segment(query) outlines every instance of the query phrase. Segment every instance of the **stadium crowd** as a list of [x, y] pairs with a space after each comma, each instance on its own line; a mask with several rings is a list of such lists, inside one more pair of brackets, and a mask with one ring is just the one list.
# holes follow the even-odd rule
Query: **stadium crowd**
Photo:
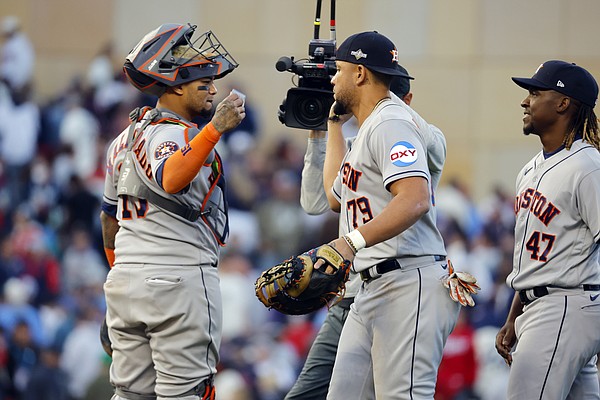
[[[35, 55], [17, 20], [8, 18], [2, 24], [0, 115], [0, 400], [37, 399], [108, 399], [112, 390], [106, 373], [111, 362], [100, 346], [99, 331], [105, 309], [102, 286], [109, 268], [103, 254], [98, 214], [104, 181], [105, 145], [128, 125], [128, 113], [137, 106], [153, 104], [154, 99], [143, 96], [125, 82], [120, 70], [113, 67], [111, 47], [107, 45], [68, 86], [45, 102], [34, 101], [32, 79]], [[228, 246], [224, 248], [219, 272], [224, 303], [224, 321], [220, 368], [216, 381], [219, 397], [226, 400], [280, 400], [295, 381], [326, 310], [303, 316], [288, 317], [264, 308], [254, 296], [254, 280], [264, 268], [337, 236], [337, 215], [308, 216], [299, 205], [299, 190], [304, 151], [285, 132], [265, 146], [253, 103], [260, 100], [248, 95], [247, 117], [237, 130], [227, 135], [217, 148], [223, 157], [228, 181], [231, 231]], [[508, 368], [494, 350], [494, 336], [504, 321], [513, 294], [503, 283], [512, 266], [513, 196], [497, 188], [485, 201], [473, 202], [468, 189], [458, 180], [448, 179], [436, 196], [440, 225], [453, 265], [476, 275], [483, 290], [476, 296], [476, 307], [463, 310], [460, 322], [448, 341], [440, 369], [436, 399], [490, 399], [504, 399]]]

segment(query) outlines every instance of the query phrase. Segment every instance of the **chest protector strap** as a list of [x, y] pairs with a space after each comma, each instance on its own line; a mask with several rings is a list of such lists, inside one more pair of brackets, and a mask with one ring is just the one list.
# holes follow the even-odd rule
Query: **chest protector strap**
[[117, 194], [120, 196], [126, 195], [146, 200], [166, 210], [182, 217], [189, 221], [193, 222], [197, 220], [204, 214], [202, 211], [186, 206], [167, 198], [161, 196], [149, 189], [139, 176], [135, 167], [132, 149], [134, 141], [135, 127], [138, 122], [148, 113], [148, 117], [143, 123], [139, 131], [141, 133], [152, 122], [162, 117], [161, 111], [148, 107], [141, 108], [137, 108], [130, 113], [131, 124], [128, 132], [127, 143], [127, 150], [120, 174], [117, 187]]

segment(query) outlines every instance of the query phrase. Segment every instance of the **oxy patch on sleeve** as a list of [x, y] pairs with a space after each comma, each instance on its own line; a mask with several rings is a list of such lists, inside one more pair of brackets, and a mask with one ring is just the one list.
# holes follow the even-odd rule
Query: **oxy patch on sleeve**
[[179, 148], [178, 144], [172, 141], [167, 141], [162, 143], [157, 146], [154, 155], [155, 160], [160, 160], [165, 158], [176, 152]]
[[417, 161], [418, 157], [418, 153], [416, 148], [410, 143], [406, 141], [400, 141], [395, 143], [390, 150], [389, 157], [392, 164], [398, 167], [405, 167], [411, 165]]

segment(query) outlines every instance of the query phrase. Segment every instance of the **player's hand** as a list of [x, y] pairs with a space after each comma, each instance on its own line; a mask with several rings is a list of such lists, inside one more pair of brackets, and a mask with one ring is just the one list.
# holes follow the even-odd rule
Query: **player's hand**
[[[341, 237], [328, 243], [337, 250], [343, 257], [346, 260], [353, 262], [355, 255], [353, 251], [345, 240]], [[314, 265], [314, 269], [319, 269], [324, 263], [324, 261], [319, 259]], [[330, 274], [336, 271], [330, 266], [323, 272]]]
[[335, 100], [330, 109], [328, 121], [328, 123], [337, 124], [342, 125], [352, 117], [352, 113], [339, 114], [335, 111], [339, 109], [337, 106], [337, 102], [336, 104]]
[[511, 352], [513, 347], [516, 342], [516, 336], [513, 322], [507, 322], [499, 331], [496, 337], [495, 346], [497, 351], [504, 359], [509, 367], [512, 363], [512, 357]]
[[237, 127], [245, 117], [245, 113], [244, 100], [236, 93], [232, 93], [218, 104], [214, 115], [211, 121], [215, 129], [221, 133], [224, 133]]

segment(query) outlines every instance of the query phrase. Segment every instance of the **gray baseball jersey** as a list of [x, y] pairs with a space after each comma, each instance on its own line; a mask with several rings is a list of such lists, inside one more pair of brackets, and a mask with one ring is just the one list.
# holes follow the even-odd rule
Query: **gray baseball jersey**
[[[124, 176], [133, 172], [126, 163], [128, 130], [124, 130], [110, 145], [107, 154], [107, 170], [103, 203], [103, 211], [116, 217], [120, 224], [115, 239], [115, 264], [108, 274], [104, 289], [107, 305], [106, 319], [113, 350], [110, 379], [116, 390], [115, 399], [145, 396], [163, 398], [192, 398], [199, 384], [213, 376], [217, 372], [222, 321], [221, 297], [216, 266], [219, 254], [219, 235], [214, 233], [203, 219], [193, 221], [158, 207], [150, 201], [131, 196], [118, 196]], [[184, 152], [196, 129], [187, 121], [175, 118], [153, 122], [135, 137], [132, 148], [133, 163], [139, 176], [145, 185], [156, 194], [195, 209], [201, 209], [215, 189], [221, 173], [218, 156], [214, 150], [193, 180], [179, 193], [171, 196], [162, 189], [162, 173], [165, 160], [177, 151]], [[174, 371], [174, 365], [182, 367]]]
[[[322, 185], [323, 177], [323, 168], [327, 138], [317, 139], [309, 138], [306, 153], [304, 159], [304, 165], [302, 173], [302, 180], [300, 201], [304, 210], [311, 214], [321, 214], [329, 210], [329, 204]], [[432, 201], [435, 206], [435, 191], [440, 181], [446, 157], [446, 140], [440, 129], [424, 120], [418, 113], [393, 93], [390, 93], [393, 101], [401, 106], [409, 113], [412, 120], [418, 127], [418, 133], [426, 149], [426, 159], [431, 178]], [[359, 276], [352, 271], [346, 287], [346, 297], [352, 297], [357, 293], [361, 283]], [[350, 149], [355, 137], [346, 140], [347, 149]]]
[[[117, 196], [117, 184], [120, 168], [126, 152], [127, 128], [110, 144], [107, 160], [107, 171], [103, 200], [105, 204], [113, 207], [113, 214], [119, 221], [120, 228], [116, 236], [115, 263], [141, 263], [189, 265], [216, 264], [219, 253], [219, 244], [208, 225], [202, 219], [192, 222], [180, 216], [166, 211], [147, 201]], [[161, 185], [163, 162], [174, 152], [185, 147], [192, 138], [187, 136], [193, 131], [182, 121], [180, 124], [172, 123], [150, 124], [134, 142], [133, 151], [135, 155], [135, 167], [143, 182], [154, 192], [179, 203], [196, 209], [200, 208], [216, 178], [214, 169], [218, 168], [216, 154], [213, 150], [205, 164], [208, 168], [201, 168], [197, 176], [182, 192], [172, 195], [165, 192]], [[209, 168], [214, 163], [214, 168]]]
[[[345, 234], [368, 222], [380, 213], [394, 197], [386, 188], [396, 180], [409, 177], [419, 176], [427, 179], [433, 194], [432, 182], [427, 159], [427, 145], [411, 115], [404, 106], [391, 100], [384, 100], [363, 123], [352, 146], [343, 159], [340, 173], [333, 183], [332, 192], [341, 204], [340, 225], [340, 236]], [[406, 256], [445, 255], [446, 253], [441, 235], [437, 228], [435, 207], [431, 207], [430, 211], [413, 225], [400, 235], [362, 250], [356, 256], [353, 267], [356, 273], [366, 269], [383, 260]]]
[[576, 140], [569, 151], [563, 148], [551, 155], [538, 154], [522, 169], [517, 178], [515, 205], [516, 222], [513, 272], [507, 277], [507, 283], [516, 290], [529, 294], [541, 286], [547, 292], [524, 306], [523, 311], [515, 320], [516, 347], [513, 351], [507, 398], [513, 400], [529, 398], [567, 399], [599, 398], [598, 377], [595, 358], [600, 350], [600, 245], [600, 154], [597, 149], [581, 140]]
[[[447, 263], [444, 258], [411, 266], [405, 263], [410, 257], [446, 255], [444, 244], [437, 227], [434, 195], [445, 153], [443, 137], [398, 101], [386, 100], [378, 105], [362, 124], [350, 150], [346, 153], [338, 176], [333, 183], [332, 192], [341, 203], [340, 234], [344, 234], [367, 223], [380, 214], [394, 197], [387, 189], [394, 181], [409, 177], [421, 177], [429, 181], [431, 197], [431, 210], [398, 236], [358, 251], [354, 263], [355, 271], [360, 272], [385, 260], [398, 259], [403, 268], [388, 272], [375, 279], [362, 282], [343, 327], [327, 399], [416, 398], [433, 398], [437, 372], [446, 339], [455, 326], [460, 306], [451, 299], [439, 279], [447, 275]], [[429, 147], [438, 149], [436, 160], [429, 160], [428, 152]], [[437, 166], [435, 181], [430, 172], [430, 163]]]
[[516, 218], [514, 264], [513, 270], [507, 278], [507, 283], [515, 290], [529, 289], [538, 286], [554, 286], [566, 288], [578, 287], [584, 284], [600, 284], [600, 268], [599, 264], [600, 250], [597, 244], [600, 240], [600, 158], [598, 150], [578, 139], [568, 151], [564, 149], [546, 159], [542, 152], [526, 164], [517, 177], [515, 206]]

